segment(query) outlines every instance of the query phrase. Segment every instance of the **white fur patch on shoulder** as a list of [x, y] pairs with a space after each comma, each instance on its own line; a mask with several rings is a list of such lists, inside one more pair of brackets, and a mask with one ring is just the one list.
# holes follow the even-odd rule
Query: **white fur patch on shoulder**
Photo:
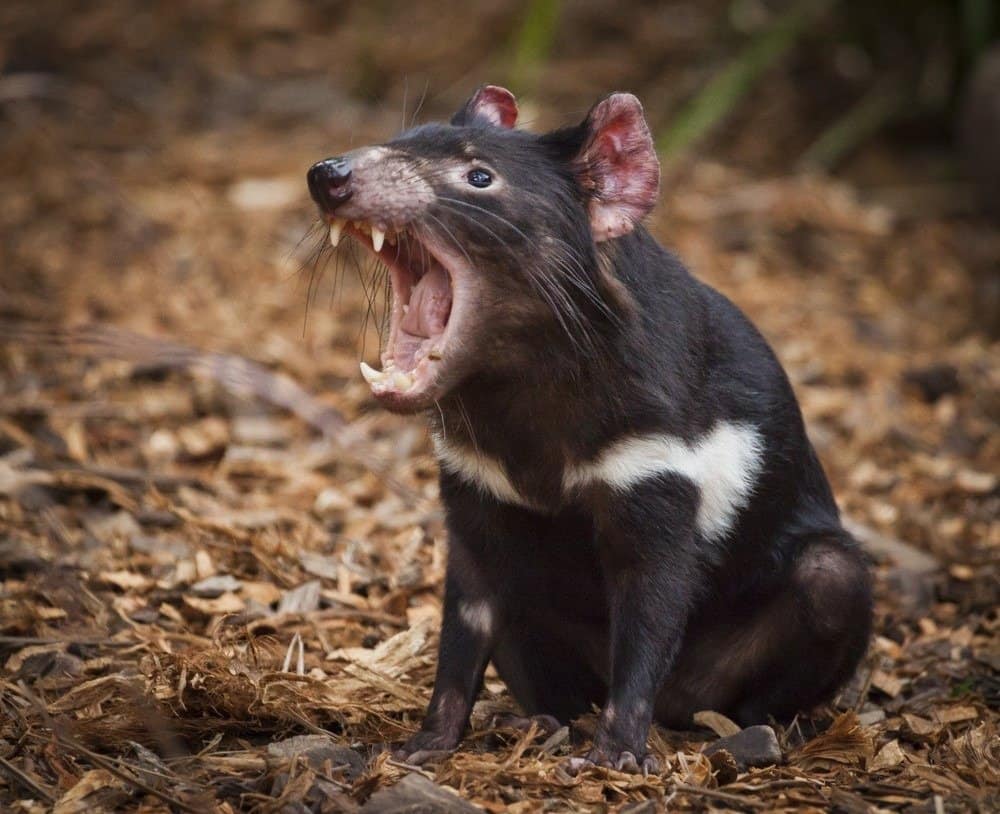
[[564, 489], [570, 491], [595, 483], [603, 483], [618, 491], [624, 491], [649, 478], [664, 474], [675, 474], [687, 478], [698, 487], [700, 494], [697, 524], [702, 534], [709, 538], [719, 538], [731, 529], [737, 512], [748, 504], [755, 484], [763, 465], [763, 442], [758, 431], [747, 425], [722, 422], [692, 444], [675, 436], [660, 434], [623, 439], [606, 448], [595, 461], [575, 466], [564, 473]]
[[432, 433], [432, 439], [439, 465], [444, 469], [478, 488], [483, 492], [503, 502], [529, 508], [533, 507], [517, 490], [511, 482], [503, 466], [499, 461], [472, 448], [450, 444], [437, 433]]
[[[699, 489], [698, 529], [708, 539], [723, 537], [732, 527], [738, 511], [747, 506], [763, 466], [763, 441], [758, 431], [749, 425], [721, 421], [709, 432], [692, 443], [666, 433], [620, 439], [605, 448], [595, 460], [568, 467], [563, 474], [562, 491], [569, 495], [586, 486], [602, 484], [622, 493], [650, 478], [665, 474], [676, 474], [689, 480]], [[509, 478], [501, 462], [472, 448], [450, 444], [435, 433], [432, 437], [440, 467], [500, 501], [535, 510], [542, 510], [519, 492]]]

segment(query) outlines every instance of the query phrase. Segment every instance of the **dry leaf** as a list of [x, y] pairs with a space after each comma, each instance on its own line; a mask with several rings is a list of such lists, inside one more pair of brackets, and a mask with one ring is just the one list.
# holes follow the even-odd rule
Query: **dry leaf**
[[935, 719], [942, 724], [947, 724], [978, 719], [979, 713], [975, 707], [967, 706], [952, 706], [935, 709], [934, 714]]
[[870, 738], [861, 727], [856, 714], [852, 712], [844, 712], [834, 721], [826, 732], [803, 745], [799, 750], [792, 755], [790, 761], [805, 771], [823, 770], [828, 771], [841, 766], [858, 766], [873, 755], [873, 746]]
[[893, 739], [884, 745], [868, 764], [868, 770], [872, 772], [883, 770], [897, 766], [905, 760], [905, 755], [900, 747], [897, 739]]
[[123, 570], [118, 571], [103, 571], [98, 574], [97, 578], [100, 582], [114, 586], [124, 591], [133, 590], [144, 591], [152, 586], [152, 581], [148, 578], [140, 574]]
[[199, 612], [210, 616], [224, 614], [240, 613], [246, 608], [244, 600], [236, 594], [231, 592], [226, 592], [215, 598], [201, 598], [194, 596], [184, 596], [184, 604]]
[[897, 697], [902, 691], [908, 683], [907, 679], [898, 676], [889, 674], [881, 670], [876, 670], [872, 676], [871, 684], [875, 687], [893, 698]]
[[911, 713], [903, 713], [902, 716], [911, 732], [919, 736], [930, 736], [935, 735], [942, 730], [942, 725], [938, 723]]
[[[88, 797], [106, 789], [121, 787], [121, 782], [106, 769], [96, 769], [89, 771], [82, 775], [75, 785], [63, 794], [52, 809], [53, 814], [86, 814], [94, 810], [94, 801], [87, 801]], [[96, 810], [101, 810], [99, 805]]]
[[713, 711], [706, 710], [697, 712], [693, 716], [694, 723], [712, 730], [718, 737], [724, 737], [735, 734], [741, 731], [741, 727], [723, 714]]

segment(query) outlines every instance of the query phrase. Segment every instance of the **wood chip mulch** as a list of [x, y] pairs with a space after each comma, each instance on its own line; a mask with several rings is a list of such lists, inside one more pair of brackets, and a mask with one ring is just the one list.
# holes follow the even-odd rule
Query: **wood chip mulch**
[[[703, 160], [672, 174], [650, 229], [752, 316], [785, 362], [850, 527], [872, 553], [877, 573], [877, 634], [856, 677], [833, 702], [775, 730], [783, 759], [776, 765], [740, 770], [731, 754], [702, 752], [734, 725], [707, 713], [689, 733], [655, 729], [650, 742], [663, 771], [647, 778], [598, 769], [571, 778], [566, 757], [584, 752], [593, 715], [555, 733], [496, 728], [494, 716], [515, 709], [500, 679], [490, 671], [461, 750], [419, 767], [397, 763], [384, 748], [415, 731], [430, 695], [440, 614], [445, 541], [436, 496], [436, 469], [422, 425], [375, 409], [356, 365], [378, 348], [377, 322], [347, 252], [332, 263], [312, 223], [302, 170], [332, 147], [393, 133], [399, 112], [343, 104], [336, 115], [308, 115], [315, 86], [285, 87], [284, 104], [261, 96], [260, 110], [203, 110], [206, 87], [226, 87], [219, 64], [234, 42], [205, 36], [172, 84], [144, 97], [107, 51], [93, 54], [77, 85], [17, 106], [0, 132], [0, 570], [0, 809], [13, 812], [166, 811], [510, 811], [785, 810], [867, 812], [991, 811], [1000, 808], [998, 553], [1000, 549], [1000, 349], [974, 317], [975, 283], [965, 270], [970, 253], [1000, 260], [996, 228], [970, 217], [903, 214], [831, 180], [802, 176], [763, 179]], [[103, 77], [136, 105], [111, 105], [91, 84]], [[81, 125], [104, 111], [111, 126], [97, 134]]]

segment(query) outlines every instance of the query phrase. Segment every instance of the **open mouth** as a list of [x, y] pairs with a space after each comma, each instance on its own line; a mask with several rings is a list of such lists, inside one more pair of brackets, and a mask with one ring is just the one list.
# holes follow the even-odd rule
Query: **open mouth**
[[437, 397], [442, 373], [448, 355], [449, 339], [461, 308], [461, 298], [456, 296], [463, 275], [461, 265], [455, 256], [415, 229], [386, 227], [375, 223], [330, 218], [330, 242], [335, 248], [344, 234], [352, 236], [388, 267], [392, 292], [389, 336], [381, 356], [382, 370], [377, 370], [362, 361], [360, 368], [375, 397], [389, 407], [401, 410], [415, 410], [427, 406]]

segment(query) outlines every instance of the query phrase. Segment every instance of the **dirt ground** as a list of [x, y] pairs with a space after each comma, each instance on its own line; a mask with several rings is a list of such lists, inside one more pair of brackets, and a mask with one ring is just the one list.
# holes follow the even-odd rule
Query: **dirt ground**
[[[496, 728], [492, 716], [514, 709], [501, 681], [491, 672], [460, 751], [419, 769], [398, 763], [382, 748], [415, 730], [429, 698], [441, 601], [444, 540], [436, 497], [436, 469], [422, 424], [377, 410], [358, 371], [358, 360], [377, 356], [377, 323], [348, 248], [332, 260], [305, 190], [304, 170], [317, 159], [396, 133], [402, 121], [446, 116], [479, 82], [504, 80], [504, 43], [517, 26], [518, 3], [145, 3], [137, 2], [14, 4], [0, 13], [0, 288], [0, 809], [7, 811], [391, 811], [405, 788], [429, 810], [543, 811], [694, 810], [990, 811], [1000, 806], [998, 557], [1000, 546], [1000, 354], [982, 312], [982, 278], [1000, 269], [1000, 230], [951, 198], [952, 186], [913, 172], [923, 159], [877, 143], [853, 164], [849, 182], [792, 172], [782, 161], [805, 142], [812, 100], [791, 71], [776, 73], [746, 110], [691, 158], [668, 167], [651, 231], [754, 318], [787, 367], [850, 528], [871, 550], [877, 575], [877, 633], [857, 677], [833, 702], [778, 730], [781, 765], [741, 772], [725, 757], [701, 752], [730, 725], [711, 716], [692, 732], [655, 731], [650, 741], [663, 773], [643, 778], [601, 769], [570, 778], [566, 756], [583, 752], [593, 715], [554, 735]], [[710, 25], [713, 3], [667, 18], [649, 3], [612, 25], [600, 4], [577, 3], [524, 110], [530, 128], [571, 122], [605, 91], [622, 86], [640, 94], [655, 124], [699, 78], [694, 62]]]

